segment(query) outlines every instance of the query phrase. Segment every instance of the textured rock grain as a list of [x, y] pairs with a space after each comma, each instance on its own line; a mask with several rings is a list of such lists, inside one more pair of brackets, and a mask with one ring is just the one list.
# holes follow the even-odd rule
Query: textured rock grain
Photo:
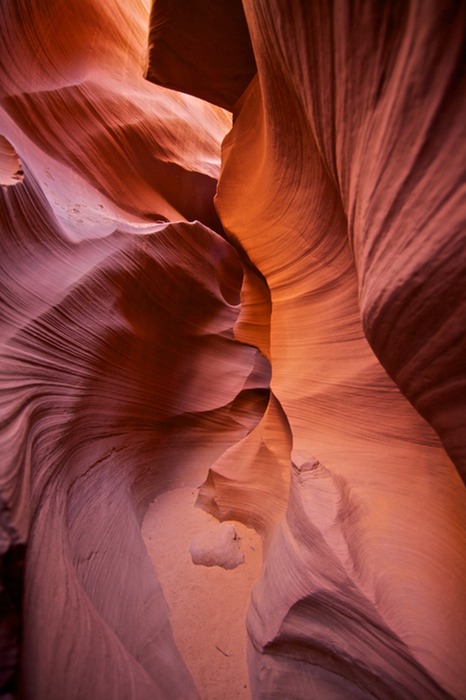
[[247, 629], [251, 696], [263, 700], [464, 700], [466, 684], [466, 441], [465, 70], [466, 4], [452, 0], [280, 2], [276, 0], [204, 3], [158, 0], [151, 10], [144, 0], [3, 0], [0, 9], [0, 521], [0, 694], [32, 700], [166, 700], [199, 698], [199, 683], [220, 700], [233, 670], [229, 660], [213, 683], [195, 668], [195, 639], [180, 634], [180, 615], [169, 614], [178, 580], [157, 570], [157, 558], [168, 563], [167, 545], [149, 556], [140, 529], [151, 501], [172, 509], [170, 517], [192, 527], [194, 505], [176, 497], [186, 488], [212, 521], [234, 521], [261, 534], [264, 561], [258, 581], [245, 577], [246, 564], [229, 571], [191, 565], [187, 535], [179, 530], [173, 545], [190, 577], [207, 576], [221, 597], [221, 581], [243, 581], [231, 610], [240, 611], [234, 637], [243, 646]]

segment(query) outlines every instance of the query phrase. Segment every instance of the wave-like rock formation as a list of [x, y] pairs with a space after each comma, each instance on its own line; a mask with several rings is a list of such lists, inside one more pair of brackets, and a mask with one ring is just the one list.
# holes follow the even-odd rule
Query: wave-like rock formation
[[168, 605], [140, 533], [149, 502], [171, 489], [200, 487], [196, 503], [220, 521], [236, 519], [263, 537], [263, 565], [246, 617], [251, 695], [264, 700], [461, 700], [466, 698], [466, 330], [465, 177], [466, 109], [465, 60], [466, 4], [452, 0], [282, 2], [278, 0], [209, 1], [155, 0], [151, 9], [144, 0], [3, 0], [0, 9], [0, 557], [0, 697], [33, 700], [175, 700], [202, 697], [173, 638]]

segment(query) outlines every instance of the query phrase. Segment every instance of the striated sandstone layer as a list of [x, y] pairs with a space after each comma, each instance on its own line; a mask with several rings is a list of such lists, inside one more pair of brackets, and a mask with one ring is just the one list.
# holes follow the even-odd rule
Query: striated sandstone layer
[[[269, 337], [260, 329], [253, 341], [270, 360], [272, 397], [282, 421], [268, 412], [253, 433], [219, 459], [201, 491], [200, 502], [220, 518], [235, 517], [265, 528], [268, 544], [262, 579], [254, 591], [248, 622], [251, 641], [250, 667], [256, 697], [463, 697], [465, 693], [465, 495], [463, 486], [466, 408], [464, 310], [466, 286], [464, 246], [464, 192], [465, 86], [463, 65], [465, 8], [456, 3], [390, 3], [383, 7], [368, 3], [282, 3], [260, 1], [243, 2], [259, 73], [233, 108], [234, 127], [223, 143], [221, 173], [216, 204], [224, 228], [262, 274], [270, 292]], [[291, 462], [291, 482], [286, 504], [271, 503], [260, 520], [264, 499], [259, 483], [271, 494], [282, 463]], [[237, 338], [252, 340], [254, 333], [237, 325]], [[262, 436], [270, 434], [271, 455], [264, 454]], [[251, 443], [260, 432], [259, 448]]]
[[[241, 680], [246, 632], [250, 681], [239, 688], [262, 700], [463, 700], [466, 696], [466, 440], [465, 69], [466, 4], [452, 0], [284, 2], [277, 0], [212, 1], [144, 0], [3, 0], [0, 19], [0, 697], [39, 700], [232, 698], [234, 666], [222, 647], [227, 640]], [[259, 580], [245, 573], [234, 540], [220, 542], [208, 569], [191, 563], [194, 492], [211, 522], [233, 521], [263, 537], [263, 559]], [[203, 607], [185, 634], [182, 619], [195, 587], [203, 588]], [[233, 630], [219, 629], [223, 616]]]
[[[232, 331], [238, 315], [243, 266], [237, 252], [211, 228], [221, 229], [212, 201], [219, 168], [220, 142], [232, 121], [224, 112], [198, 100], [150, 85], [143, 77], [149, 14], [143, 2], [3, 3], [1, 6], [1, 257], [1, 548], [2, 658], [1, 693], [19, 691], [24, 698], [197, 698], [197, 690], [174, 642], [164, 597], [139, 531], [146, 507], [157, 494], [184, 484], [199, 485], [216, 457], [244, 437], [259, 420], [267, 401], [269, 368], [256, 349], [235, 341]], [[26, 549], [23, 601], [20, 592], [25, 543]]]

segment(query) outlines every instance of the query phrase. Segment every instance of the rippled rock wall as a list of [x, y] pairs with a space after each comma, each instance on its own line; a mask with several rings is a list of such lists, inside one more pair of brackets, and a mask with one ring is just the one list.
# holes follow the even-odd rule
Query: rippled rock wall
[[466, 337], [465, 173], [466, 103], [464, 60], [466, 5], [458, 2], [281, 2], [274, 0], [212, 2], [97, 0], [54, 2], [4, 0], [0, 10], [0, 246], [0, 512], [1, 694], [41, 700], [191, 698], [200, 697], [171, 632], [169, 610], [140, 534], [148, 504], [167, 490], [199, 486], [198, 505], [220, 520], [238, 520], [262, 534], [264, 554], [261, 577], [253, 589], [247, 620], [252, 697], [266, 699], [459, 699], [466, 697], [466, 499], [465, 495]]

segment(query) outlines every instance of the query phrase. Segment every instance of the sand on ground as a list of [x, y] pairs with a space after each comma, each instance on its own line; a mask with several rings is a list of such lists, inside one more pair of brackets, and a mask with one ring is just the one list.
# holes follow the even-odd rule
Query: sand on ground
[[142, 533], [146, 546], [170, 609], [170, 618], [175, 640], [203, 700], [245, 700], [250, 698], [246, 653], [247, 643], [246, 616], [251, 590], [260, 573], [262, 553], [261, 540], [255, 531], [236, 521], [229, 521], [237, 531], [246, 562], [231, 571], [217, 566], [209, 567], [193, 564], [189, 550], [193, 536], [219, 524], [215, 518], [194, 505], [198, 493], [196, 488], [185, 487], [163, 493], [150, 505], [142, 526]]

